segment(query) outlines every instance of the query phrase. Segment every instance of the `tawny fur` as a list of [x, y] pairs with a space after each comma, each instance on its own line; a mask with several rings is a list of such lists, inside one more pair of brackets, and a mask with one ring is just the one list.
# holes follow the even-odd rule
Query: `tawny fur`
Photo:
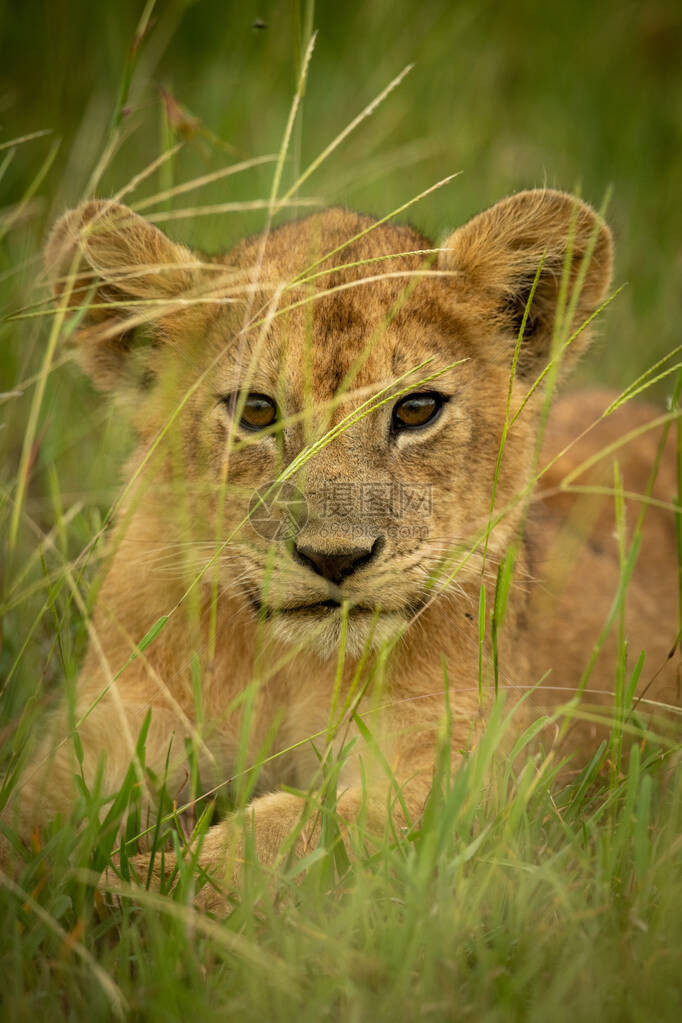
[[[398, 783], [411, 821], [418, 819], [429, 789], [444, 706], [443, 670], [448, 674], [453, 721], [452, 744], [458, 753], [476, 742], [490, 700], [479, 701], [478, 607], [481, 581], [492, 608], [497, 568], [510, 545], [520, 540], [515, 577], [500, 643], [499, 684], [514, 695], [524, 692], [550, 670], [536, 706], [566, 701], [579, 680], [608, 612], [619, 578], [612, 497], [579, 497], [560, 488], [566, 473], [658, 412], [644, 405], [606, 417], [550, 468], [532, 496], [528, 479], [599, 419], [610, 398], [595, 391], [556, 402], [538, 465], [533, 461], [544, 396], [542, 386], [526, 401], [531, 386], [556, 350], [555, 311], [567, 295], [566, 339], [593, 314], [608, 292], [612, 264], [610, 232], [590, 207], [560, 192], [531, 191], [506, 199], [453, 233], [439, 249], [410, 228], [382, 225], [346, 210], [332, 209], [244, 242], [216, 260], [193, 254], [120, 205], [93, 202], [61, 218], [47, 246], [47, 264], [58, 303], [93, 302], [77, 338], [81, 361], [99, 388], [112, 390], [140, 437], [110, 543], [110, 564], [99, 595], [77, 697], [86, 780], [92, 782], [100, 757], [106, 762], [105, 789], [112, 792], [122, 783], [143, 718], [153, 708], [145, 763], [161, 776], [171, 742], [169, 791], [184, 783], [183, 738], [198, 742], [205, 778], [218, 785], [236, 770], [247, 690], [252, 697], [248, 762], [268, 755], [250, 811], [257, 857], [270, 865], [302, 814], [303, 799], [277, 790], [283, 783], [307, 791], [320, 769], [310, 738], [324, 749], [332, 703], [342, 709], [363, 655], [359, 707]], [[334, 554], [381, 540], [379, 556], [335, 587], [293, 557], [290, 544], [271, 545], [244, 522], [251, 494], [381, 388], [439, 391], [450, 397], [439, 419], [420, 431], [390, 434], [392, 399], [337, 434], [292, 479], [307, 497], [310, 516], [295, 540], [300, 546]], [[646, 648], [647, 698], [674, 701], [676, 676], [666, 658], [676, 636], [673, 513], [655, 505], [646, 512], [643, 549], [628, 595], [628, 637], [633, 657]], [[16, 809], [24, 829], [72, 803], [76, 766], [71, 743], [38, 742]], [[380, 756], [359, 741], [339, 778], [338, 809], [350, 822], [362, 808], [370, 829], [383, 829], [391, 787]], [[229, 819], [210, 828], [199, 856], [217, 882], [203, 891], [203, 904], [217, 910], [238, 873], [242, 830]], [[244, 434], [221, 398], [247, 390], [273, 396], [284, 422], [280, 433]], [[431, 488], [432, 508], [408, 510], [399, 522], [388, 503], [363, 510], [352, 503], [363, 486]], [[626, 491], [644, 493], [660, 431], [647, 431], [617, 452]], [[491, 500], [516, 340], [533, 283], [535, 287], [510, 398], [511, 417], [524, 406], [507, 435], [491, 517]], [[340, 612], [291, 610], [333, 598], [350, 603], [345, 662], [339, 672]], [[614, 643], [609, 639], [589, 681], [589, 691], [614, 692]], [[652, 495], [664, 503], [674, 501], [671, 453], [666, 454]], [[354, 497], [345, 512], [330, 516], [323, 496], [349, 486]], [[575, 482], [614, 485], [611, 456]], [[562, 366], [571, 364], [589, 342], [589, 326], [562, 353]], [[192, 664], [200, 672], [203, 727], [197, 736]], [[167, 625], [142, 653], [131, 659], [137, 643], [167, 614]], [[450, 582], [429, 587], [429, 577], [446, 557]], [[300, 828], [299, 853], [316, 837], [312, 819]], [[357, 733], [349, 715], [335, 745]], [[641, 504], [626, 502], [630, 530]], [[56, 738], [67, 734], [62, 714], [56, 716]], [[404, 813], [394, 796], [396, 822], [405, 825]], [[493, 677], [485, 648], [486, 692]], [[590, 742], [591, 725], [575, 742]]]

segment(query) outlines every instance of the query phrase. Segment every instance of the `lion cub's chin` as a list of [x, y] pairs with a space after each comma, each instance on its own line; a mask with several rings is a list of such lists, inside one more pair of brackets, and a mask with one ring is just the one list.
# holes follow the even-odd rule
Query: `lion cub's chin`
[[[295, 615], [280, 614], [271, 619], [271, 626], [277, 638], [291, 645], [310, 650], [323, 660], [336, 659], [339, 654], [342, 630], [342, 618], [340, 610], [329, 609], [324, 611], [299, 612]], [[368, 609], [351, 609], [348, 617], [345, 644], [345, 657], [358, 658], [368, 649], [376, 650], [400, 636], [408, 624], [404, 616], [398, 612], [380, 612], [376, 614]]]

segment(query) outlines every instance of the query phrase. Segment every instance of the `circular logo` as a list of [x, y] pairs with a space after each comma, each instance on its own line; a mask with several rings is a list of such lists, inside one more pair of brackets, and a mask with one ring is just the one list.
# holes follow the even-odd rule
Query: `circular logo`
[[254, 491], [249, 504], [250, 523], [255, 532], [260, 536], [270, 541], [282, 542], [293, 539], [306, 524], [308, 517], [308, 505], [302, 492], [290, 481], [268, 483]]

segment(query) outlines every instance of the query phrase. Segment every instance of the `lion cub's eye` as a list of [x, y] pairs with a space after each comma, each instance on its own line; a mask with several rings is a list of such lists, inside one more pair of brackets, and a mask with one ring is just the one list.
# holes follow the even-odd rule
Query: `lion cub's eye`
[[397, 402], [393, 409], [392, 420], [392, 428], [394, 432], [422, 427], [436, 420], [440, 413], [447, 398], [436, 392], [421, 392], [408, 395]]
[[[278, 409], [274, 400], [268, 396], [257, 392], [249, 392], [243, 402], [239, 424], [242, 429], [250, 431], [257, 431], [262, 430], [274, 424], [278, 417]], [[225, 399], [226, 404], [233, 415], [239, 407], [241, 396], [238, 392]]]

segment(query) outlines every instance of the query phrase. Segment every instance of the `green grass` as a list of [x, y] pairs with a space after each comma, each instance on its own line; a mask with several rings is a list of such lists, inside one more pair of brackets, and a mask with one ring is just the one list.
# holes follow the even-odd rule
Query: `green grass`
[[[450, 781], [443, 770], [421, 827], [406, 840], [379, 842], [370, 855], [362, 844], [353, 849], [353, 865], [341, 877], [329, 854], [310, 855], [305, 876], [296, 865], [282, 869], [275, 881], [256, 868], [249, 869], [231, 915], [220, 926], [188, 907], [188, 888], [173, 900], [138, 896], [96, 919], [92, 909], [93, 892], [78, 878], [96, 849], [96, 827], [78, 836], [66, 827], [49, 837], [22, 881], [26, 892], [3, 898], [4, 1004], [23, 1018], [37, 1011], [58, 1018], [66, 1006], [75, 1017], [87, 1010], [103, 1016], [119, 1001], [146, 1018], [183, 1018], [192, 1011], [208, 1019], [235, 1013], [247, 1019], [333, 1018], [538, 1019], [546, 1018], [673, 1019], [679, 1006], [680, 895], [679, 842], [681, 819], [679, 774], [664, 787], [654, 765], [635, 747], [620, 781], [595, 790], [583, 775], [567, 788], [556, 784], [555, 766], [520, 751], [513, 764], [493, 760], [502, 729], [499, 717], [494, 719], [480, 747]], [[68, 853], [73, 867], [63, 869]]]
[[[4, 772], [61, 692], [73, 692], [87, 639], [84, 622], [96, 599], [101, 544], [82, 557], [120, 493], [118, 469], [132, 442], [122, 417], [71, 366], [47, 308], [40, 256], [46, 230], [63, 208], [87, 194], [116, 194], [163, 153], [168, 158], [123, 199], [132, 204], [243, 160], [272, 154], [274, 160], [154, 205], [168, 216], [188, 207], [196, 214], [167, 222], [173, 236], [216, 251], [265, 225], [276, 167], [282, 196], [409, 62], [417, 65], [393, 93], [309, 174], [301, 195], [386, 215], [452, 172], [461, 175], [403, 213], [434, 238], [514, 189], [545, 183], [580, 191], [597, 206], [612, 185], [609, 218], [616, 230], [617, 283], [629, 282], [610, 307], [603, 339], [581, 369], [582, 379], [628, 389], [663, 358], [641, 383], [668, 373], [643, 394], [663, 400], [671, 390], [670, 355], [678, 339], [680, 206], [676, 196], [682, 168], [679, 119], [682, 85], [676, 57], [682, 26], [676, 4], [545, 5], [524, 0], [512, 6], [464, 3], [311, 5], [158, 4], [138, 49], [129, 46], [148, 8], [125, 1], [62, 13], [46, 6], [38, 28], [4, 10], [3, 144], [46, 128], [52, 132], [0, 148], [0, 291], [4, 316], [0, 324], [3, 573], [0, 731]], [[67, 821], [44, 832], [31, 855], [17, 850], [16, 872], [0, 883], [0, 962], [3, 1017], [105, 1018], [118, 1011], [146, 1018], [342, 1019], [678, 1019], [680, 1009], [682, 776], [668, 746], [637, 742], [615, 770], [620, 731], [569, 784], [554, 761], [520, 741], [510, 760], [500, 707], [478, 749], [454, 772], [442, 754], [428, 811], [412, 832], [374, 842], [360, 832], [348, 838], [349, 864], [335, 841], [333, 803], [326, 803], [327, 839], [305, 864], [285, 863], [275, 878], [251, 865], [227, 919], [219, 924], [192, 911], [190, 867], [173, 899], [139, 895], [103, 910], [91, 881], [115, 851], [115, 824], [135, 797], [132, 784], [125, 786], [107, 822], [98, 821], [96, 792], [85, 793], [73, 816], [89, 822], [80, 831]], [[313, 22], [319, 31], [288, 147], [282, 142]], [[202, 217], [202, 207], [263, 200], [262, 208]]]

